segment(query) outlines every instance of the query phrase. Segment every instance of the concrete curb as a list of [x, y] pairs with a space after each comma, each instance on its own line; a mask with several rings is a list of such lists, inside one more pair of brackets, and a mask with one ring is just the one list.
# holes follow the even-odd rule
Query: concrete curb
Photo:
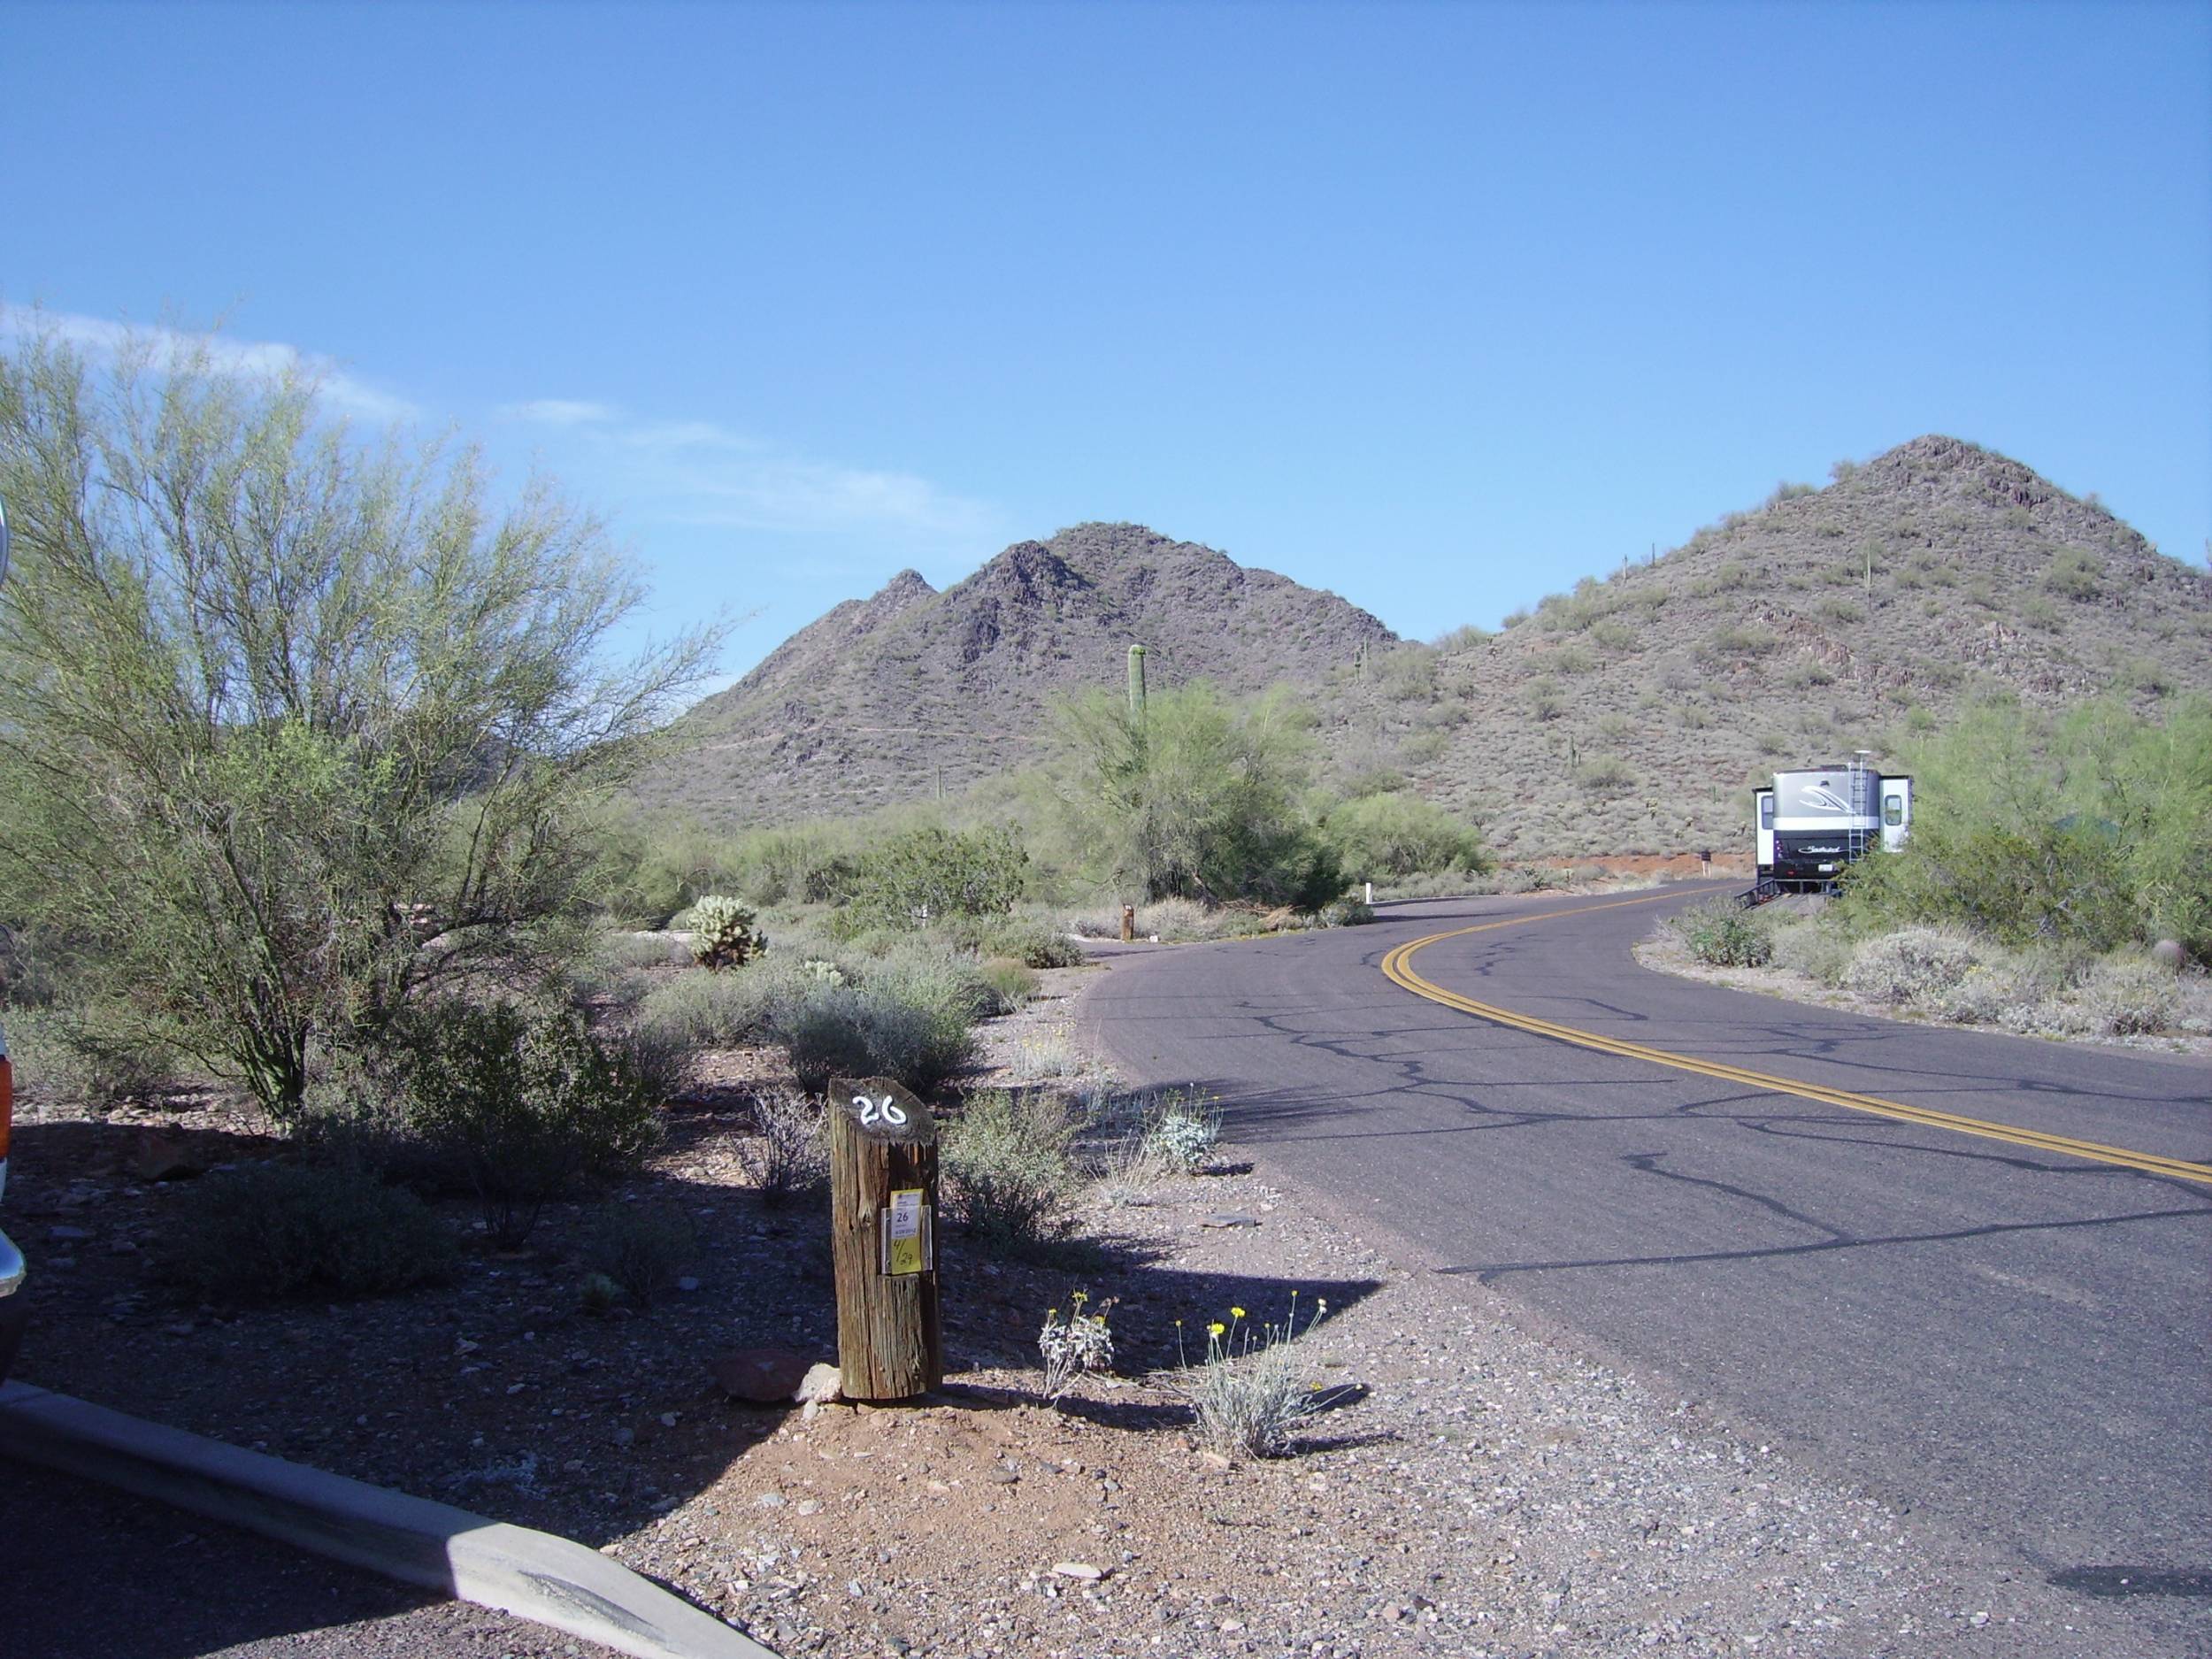
[[228, 1522], [296, 1547], [563, 1631], [641, 1659], [777, 1659], [772, 1653], [714, 1617], [585, 1545], [135, 1418], [25, 1383], [0, 1386], [0, 1455], [48, 1466]]

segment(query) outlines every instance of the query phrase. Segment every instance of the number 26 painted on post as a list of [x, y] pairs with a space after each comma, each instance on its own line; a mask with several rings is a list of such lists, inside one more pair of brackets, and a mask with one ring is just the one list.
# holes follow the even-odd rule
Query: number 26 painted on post
[[853, 1105], [858, 1109], [860, 1122], [864, 1126], [872, 1126], [879, 1123], [895, 1126], [905, 1125], [909, 1114], [888, 1095], [878, 1102], [862, 1094], [853, 1098]]

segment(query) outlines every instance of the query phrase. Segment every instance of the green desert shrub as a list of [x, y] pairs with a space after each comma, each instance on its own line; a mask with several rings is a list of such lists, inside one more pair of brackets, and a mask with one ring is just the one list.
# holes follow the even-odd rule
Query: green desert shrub
[[1582, 789], [1597, 795], [1618, 795], [1634, 787], [1638, 776], [1634, 768], [1624, 759], [1611, 755], [1601, 755], [1583, 763], [1574, 772], [1574, 779]]
[[926, 825], [895, 836], [861, 856], [849, 885], [848, 901], [838, 911], [838, 930], [849, 935], [873, 927], [910, 928], [949, 917], [1004, 917], [1021, 896], [1029, 857], [1011, 831], [994, 828], [965, 833]]
[[[1203, 681], [1156, 695], [1133, 713], [1125, 700], [1097, 693], [1058, 708], [1045, 779], [1057, 833], [1090, 889], [1150, 898], [1183, 897], [1314, 909], [1343, 889], [1343, 875], [1304, 811], [1318, 759], [1311, 711], [1286, 690], [1236, 703]], [[1409, 747], [1432, 743], [1440, 755], [1448, 741], [1442, 732], [1425, 731], [1406, 740]]]
[[2101, 699], [2055, 718], [2002, 697], [1972, 704], [1943, 730], [1911, 741], [1904, 758], [1916, 778], [1913, 836], [1903, 850], [1862, 861], [1850, 871], [1840, 910], [1848, 927], [1863, 935], [1912, 925], [1961, 927], [2012, 947], [2042, 944], [2093, 956], [2162, 938], [2177, 939], [2194, 955], [2212, 947], [2212, 703], [2192, 696], [2148, 720], [2117, 698]]
[[496, 1241], [515, 1246], [530, 1233], [546, 1202], [586, 1175], [610, 1176], [633, 1169], [658, 1136], [651, 1094], [629, 1066], [595, 1041], [580, 1017], [566, 1010], [534, 1013], [505, 1003], [480, 1006], [454, 1001], [426, 1006], [411, 1023], [407, 1064], [408, 1118], [418, 1133], [454, 1163], [478, 1198], [487, 1225]]
[[834, 1076], [861, 1077], [878, 1074], [875, 1056], [859, 1005], [856, 987], [823, 985], [802, 989], [788, 1003], [775, 1010], [773, 1033], [802, 1090], [811, 1094], [823, 1095]]
[[1010, 958], [991, 958], [981, 964], [980, 972], [998, 999], [998, 1011], [1010, 1013], [1018, 1010], [1036, 994], [1040, 982], [1036, 972], [1023, 962]]
[[1079, 1179], [1072, 1156], [1078, 1125], [1061, 1100], [1040, 1091], [989, 1090], [972, 1094], [941, 1137], [942, 1167], [951, 1188], [956, 1215], [974, 1235], [987, 1245], [1018, 1256], [1042, 1253], [1067, 1233], [1070, 1199]]
[[2049, 590], [2069, 599], [2082, 601], [2095, 597], [2101, 588], [2105, 570], [2103, 561], [2084, 549], [2068, 547], [2058, 549], [2052, 557], [2043, 579]]
[[991, 928], [981, 934], [978, 947], [987, 956], [1014, 958], [1036, 970], [1079, 966], [1086, 959], [1079, 945], [1045, 923], [1033, 918], [1019, 918]]
[[932, 1093], [972, 1069], [978, 1050], [971, 1028], [973, 1015], [971, 1007], [941, 1001], [895, 986], [871, 985], [860, 992], [858, 1013], [872, 1074], [891, 1077], [918, 1094]]
[[269, 1164], [210, 1176], [185, 1190], [165, 1268], [170, 1277], [196, 1295], [222, 1302], [348, 1298], [388, 1294], [449, 1277], [457, 1254], [452, 1235], [419, 1198], [358, 1170]]
[[815, 822], [759, 830], [740, 838], [734, 858], [743, 872], [738, 887], [749, 900], [764, 906], [841, 902], [856, 868], [850, 844], [855, 832], [845, 824]]
[[1730, 624], [1717, 629], [1697, 647], [1700, 659], [1715, 664], [1740, 660], [1762, 655], [1774, 649], [1778, 641], [1772, 631], [1750, 624]]
[[1426, 701], [1436, 696], [1440, 686], [1436, 651], [1425, 645], [1406, 644], [1382, 655], [1374, 664], [1374, 678], [1381, 695], [1394, 701]]
[[[1195, 942], [1229, 937], [1250, 929], [1252, 918], [1248, 913], [1210, 905], [1190, 899], [1170, 898], [1136, 907], [1134, 926], [1139, 939], [1158, 938], [1163, 942]], [[1104, 911], [1078, 925], [1102, 927], [1100, 937], [1118, 937], [1119, 911]]]
[[1667, 926], [1695, 960], [1716, 966], [1760, 966], [1771, 960], [1774, 943], [1765, 926], [1728, 899], [1714, 899], [1689, 908], [1670, 920]]
[[603, 1035], [601, 1041], [619, 1068], [632, 1079], [647, 1099], [655, 1102], [665, 1102], [682, 1096], [690, 1084], [693, 1064], [699, 1048], [667, 1028], [634, 1020], [630, 1025]]
[[1492, 637], [1489, 632], [1475, 625], [1461, 625], [1441, 635], [1432, 643], [1432, 648], [1440, 655], [1452, 655], [1469, 651]]
[[876, 976], [861, 985], [819, 982], [802, 987], [772, 1013], [773, 1031], [803, 1090], [821, 1094], [834, 1076], [890, 1077], [919, 1094], [930, 1093], [972, 1067], [977, 1051], [971, 1026], [984, 1010], [995, 1006], [995, 995], [980, 977], [912, 972]]
[[[733, 973], [688, 972], [662, 980], [643, 1000], [638, 1012], [639, 1024], [661, 1026], [694, 1049], [733, 1048], [773, 1041], [778, 1012], [812, 987], [858, 984], [870, 965], [864, 953], [849, 946], [816, 946], [796, 940]], [[901, 934], [892, 943], [905, 946], [908, 937]]]
[[95, 1011], [58, 1004], [44, 1007], [9, 1009], [4, 1020], [15, 1087], [27, 1094], [58, 1102], [67, 1101], [103, 1110], [127, 1101], [139, 1100], [174, 1081], [180, 1064], [176, 1056]]
[[902, 1000], [949, 1011], [969, 1025], [1001, 1012], [1000, 998], [975, 957], [911, 941], [867, 965], [862, 977], [865, 987], [893, 993]]
[[1776, 926], [1772, 930], [1772, 964], [1831, 987], [1840, 986], [1851, 962], [1852, 942], [1838, 930], [1823, 926], [1818, 919], [1808, 918]]
[[1989, 953], [1971, 938], [1962, 933], [1924, 927], [1912, 927], [1864, 940], [1856, 946], [1842, 983], [1847, 989], [1874, 1001], [1907, 1007], [1931, 1005], [1962, 985], [1973, 972], [1988, 964]]
[[1404, 795], [1372, 795], [1344, 802], [1329, 808], [1321, 828], [1334, 849], [1345, 873], [1352, 879], [1385, 881], [1416, 874], [1446, 871], [1482, 872], [1490, 864], [1479, 832], [1435, 803]]
[[2154, 1033], [2173, 1026], [2183, 1003], [2183, 986], [2172, 969], [2148, 958], [2133, 956], [2103, 960], [2093, 965], [2072, 1000], [2085, 1024], [2095, 1034], [2123, 1035]]
[[1642, 637], [1634, 628], [1618, 621], [1609, 620], [1597, 623], [1589, 632], [1593, 642], [1609, 651], [1620, 652], [1635, 649], [1640, 644]]

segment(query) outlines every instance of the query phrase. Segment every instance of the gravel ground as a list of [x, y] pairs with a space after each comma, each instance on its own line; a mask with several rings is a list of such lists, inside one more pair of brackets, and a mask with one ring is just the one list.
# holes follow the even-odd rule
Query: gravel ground
[[[520, 1260], [475, 1253], [455, 1286], [354, 1306], [232, 1312], [178, 1306], [142, 1266], [157, 1256], [173, 1183], [134, 1186], [111, 1170], [130, 1124], [34, 1122], [22, 1133], [11, 1212], [75, 1233], [76, 1266], [44, 1271], [27, 1377], [114, 1405], [588, 1541], [791, 1655], [960, 1656], [1513, 1655], [2147, 1655], [2212, 1651], [2205, 1623], [2175, 1624], [2196, 1602], [2089, 1601], [2019, 1576], [1815, 1473], [1702, 1404], [1629, 1378], [1533, 1325], [1494, 1291], [1435, 1274], [1409, 1248], [1226, 1150], [1211, 1174], [1155, 1179], [1083, 1210], [1084, 1245], [1052, 1266], [994, 1258], [950, 1236], [943, 1251], [948, 1389], [912, 1408], [759, 1408], [727, 1401], [711, 1379], [714, 1356], [753, 1344], [832, 1357], [826, 1239], [811, 1216], [764, 1210], [742, 1173], [746, 1115], [723, 1097], [683, 1110], [653, 1173], [610, 1202], [680, 1202], [699, 1224], [698, 1287], [622, 1317], [591, 1317], [575, 1298], [586, 1207], [562, 1207]], [[1207, 1451], [1163, 1374], [1186, 1333], [1241, 1307], [1257, 1322], [1285, 1318], [1293, 1294], [1330, 1311], [1298, 1348], [1324, 1402], [1287, 1458], [1232, 1462]], [[1075, 1015], [1090, 969], [1048, 973], [1041, 1000], [987, 1028], [997, 1079], [1095, 1085]], [[1120, 1374], [1081, 1379], [1056, 1409], [1040, 1399], [1037, 1327], [1079, 1287], [1111, 1307]], [[64, 1181], [52, 1160], [77, 1146], [112, 1171]], [[761, 1056], [728, 1056], [738, 1083], [764, 1076]], [[228, 1124], [213, 1151], [250, 1152], [246, 1130]]]

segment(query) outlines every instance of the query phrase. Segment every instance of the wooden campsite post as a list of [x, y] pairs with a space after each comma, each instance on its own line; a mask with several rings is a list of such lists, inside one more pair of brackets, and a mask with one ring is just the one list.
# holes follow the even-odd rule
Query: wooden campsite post
[[938, 1214], [938, 1152], [930, 1108], [895, 1081], [872, 1078], [832, 1081], [828, 1132], [833, 1257], [842, 1394], [856, 1401], [887, 1402], [910, 1398], [935, 1389], [943, 1379], [939, 1296], [933, 1233]]

